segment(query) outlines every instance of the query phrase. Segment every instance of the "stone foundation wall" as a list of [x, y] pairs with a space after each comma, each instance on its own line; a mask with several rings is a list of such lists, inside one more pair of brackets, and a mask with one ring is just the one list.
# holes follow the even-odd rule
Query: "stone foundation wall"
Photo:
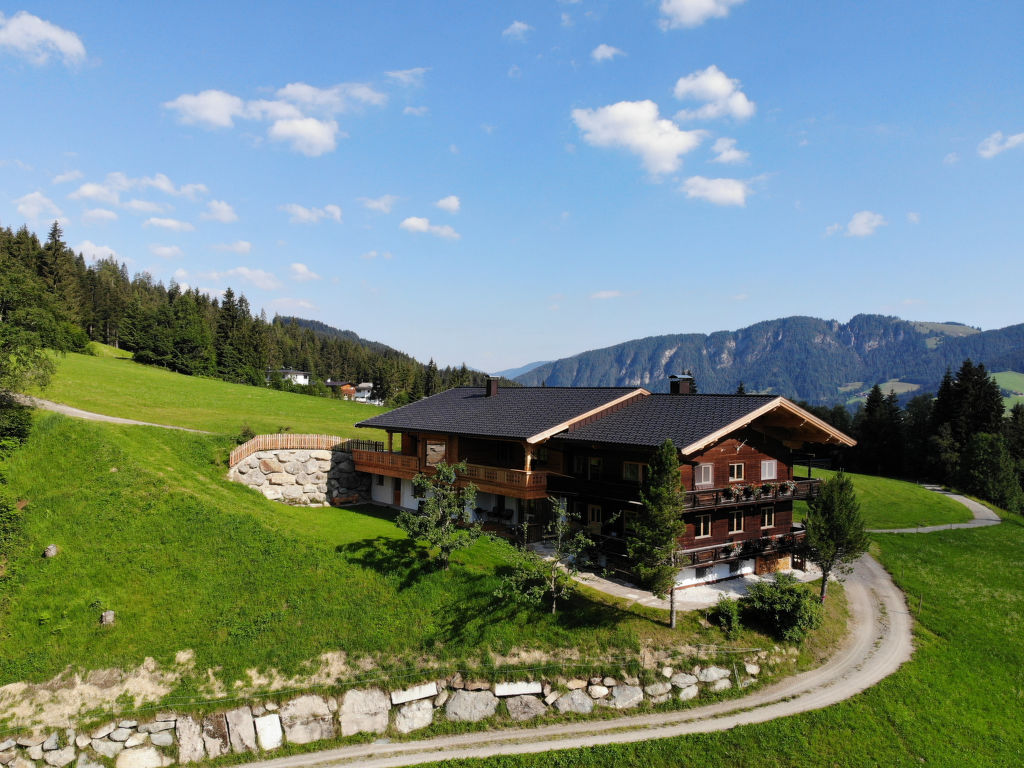
[[229, 479], [257, 489], [269, 499], [299, 506], [321, 506], [356, 503], [368, 500], [371, 476], [355, 471], [351, 453], [342, 444], [331, 450], [281, 448], [255, 451], [240, 460], [229, 470]]

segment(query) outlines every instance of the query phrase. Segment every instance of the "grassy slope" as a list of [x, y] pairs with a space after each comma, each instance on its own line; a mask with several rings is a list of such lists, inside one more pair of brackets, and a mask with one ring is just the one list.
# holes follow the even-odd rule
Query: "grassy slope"
[[[932, 492], [912, 483], [875, 476], [847, 473], [852, 479], [861, 504], [861, 511], [868, 528], [896, 528], [964, 522], [971, 519], [971, 514], [964, 506], [943, 495]], [[802, 520], [806, 513], [806, 502], [795, 502], [794, 515], [797, 520]], [[835, 473], [827, 470], [813, 469], [813, 477], [826, 479]], [[805, 476], [807, 468], [799, 467], [798, 474]]]
[[[997, 527], [934, 533], [920, 536], [878, 536], [879, 558], [909, 596], [915, 619], [915, 657], [894, 675], [855, 698], [824, 710], [715, 734], [545, 754], [544, 766], [583, 768], [642, 766], [714, 765], [723, 768], [754, 766], [761, 768], [840, 766], [1003, 766], [1024, 764], [1024, 727], [1019, 719], [1024, 688], [1024, 635], [1019, 631], [1024, 610], [1020, 553], [1024, 551], [1024, 523], [1017, 517]], [[445, 763], [448, 768], [506, 768], [537, 765], [535, 757]], [[923, 595], [923, 610], [918, 613], [919, 597]]]
[[[993, 374], [1000, 387], [1009, 390], [1019, 392], [1024, 392], [1024, 373], [1020, 373], [1011, 371], [1006, 371]], [[1016, 403], [1024, 403], [1024, 396], [1004, 397], [1005, 406], [1008, 409], [1012, 408]]]
[[276, 432], [283, 426], [297, 433], [322, 433], [367, 439], [383, 439], [383, 433], [377, 430], [355, 429], [352, 424], [381, 412], [379, 407], [352, 402], [276, 391], [263, 388], [229, 383], [214, 379], [187, 376], [111, 356], [68, 355], [56, 358], [57, 372], [47, 390], [33, 394], [89, 411], [156, 423], [187, 427], [225, 434], [237, 434], [244, 423], [257, 433]]
[[[292, 508], [267, 500], [253, 490], [225, 481], [223, 459], [231, 444], [228, 438], [79, 421], [40, 413], [28, 444], [9, 460], [7, 471], [15, 495], [29, 500], [25, 545], [8, 562], [8, 579], [0, 582], [0, 682], [47, 679], [70, 664], [86, 669], [138, 665], [147, 655], [167, 664], [178, 650], [193, 648], [199, 669], [221, 666], [224, 681], [244, 678], [244, 669], [276, 667], [286, 674], [301, 671], [302, 662], [329, 650], [381, 655], [391, 662], [428, 652], [445, 659], [479, 661], [488, 649], [502, 653], [516, 647], [571, 647], [587, 653], [636, 649], [643, 638], [666, 642], [669, 630], [644, 616], [664, 617], [650, 610], [623, 611], [608, 601], [581, 597], [555, 620], [546, 613], [500, 605], [492, 598], [505, 545], [483, 540], [456, 557], [462, 565], [446, 573], [435, 572], [386, 516], [374, 509]], [[719, 630], [700, 626], [698, 615], [686, 615], [682, 637], [693, 642], [722, 643]], [[118, 612], [116, 625], [100, 628], [98, 614], [107, 607]], [[51, 542], [61, 547], [59, 557], [46, 561], [38, 555]], [[741, 645], [764, 645], [768, 640], [751, 632], [737, 640]]]

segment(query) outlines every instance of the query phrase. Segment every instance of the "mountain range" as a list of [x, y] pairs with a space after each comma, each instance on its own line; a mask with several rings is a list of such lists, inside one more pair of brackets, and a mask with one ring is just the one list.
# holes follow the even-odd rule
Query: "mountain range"
[[774, 393], [817, 404], [849, 402], [877, 383], [906, 397], [915, 392], [935, 392], [947, 368], [955, 371], [967, 357], [993, 371], [1024, 370], [1024, 324], [986, 331], [956, 322], [942, 323], [911, 321], [892, 316], [861, 314], [846, 322], [798, 316], [760, 322], [740, 330], [654, 336], [633, 340], [539, 365], [513, 378], [524, 385], [569, 386], [642, 386], [652, 391], [668, 391], [667, 376], [691, 371], [700, 392], [734, 392], [741, 381], [746, 391]]

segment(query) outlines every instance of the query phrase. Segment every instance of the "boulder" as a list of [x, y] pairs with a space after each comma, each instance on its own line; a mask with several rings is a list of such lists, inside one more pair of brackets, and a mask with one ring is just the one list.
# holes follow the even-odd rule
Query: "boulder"
[[285, 501], [296, 501], [302, 499], [304, 491], [302, 487], [295, 485], [291, 485], [289, 486], [283, 486], [283, 497]]
[[634, 675], [622, 675], [622, 681], [629, 685], [639, 685], [640, 683], [639, 678]]
[[497, 697], [504, 697], [519, 696], [540, 694], [544, 691], [541, 682], [501, 682], [494, 685], [494, 692]]
[[446, 715], [449, 720], [459, 722], [477, 722], [486, 718], [493, 716], [497, 708], [498, 700], [490, 691], [479, 691], [461, 690], [454, 693], [447, 703], [445, 709]]
[[294, 475], [284, 472], [267, 475], [267, 479], [271, 485], [280, 485], [282, 486], [293, 485], [295, 481]]
[[333, 715], [324, 699], [314, 695], [305, 695], [292, 700], [283, 706], [280, 711], [280, 719], [289, 743], [302, 744], [328, 739], [333, 739], [337, 733]]
[[26, 759], [20, 755], [15, 757], [14, 761], [10, 764], [10, 768], [35, 768], [35, 764], [31, 761]]
[[478, 679], [465, 682], [465, 689], [469, 691], [486, 691], [490, 690], [491, 686], [490, 682]]
[[140, 733], [155, 733], [163, 731], [173, 730], [175, 727], [175, 723], [174, 719], [169, 721], [157, 721], [150, 723], [144, 723], [137, 728]]
[[620, 685], [614, 687], [609, 703], [610, 706], [616, 709], [625, 709], [635, 707], [642, 703], [644, 695], [643, 690], [637, 686]]
[[406, 734], [429, 726], [433, 721], [434, 707], [429, 699], [420, 699], [403, 704], [397, 712], [395, 720], [395, 728], [400, 733]]
[[712, 683], [724, 678], [728, 678], [731, 673], [729, 670], [715, 666], [711, 666], [701, 670], [697, 675], [697, 679], [701, 682], [708, 683]]
[[304, 471], [304, 467], [302, 463], [293, 460], [284, 465], [284, 472], [290, 475], [296, 475]]
[[262, 488], [262, 492], [267, 499], [272, 500], [281, 500], [283, 496], [283, 492], [281, 486], [267, 486]]
[[453, 689], [459, 690], [465, 688], [465, 682], [463, 677], [461, 673], [457, 672], [449, 679], [449, 686]]
[[618, 682], [615, 678], [611, 677], [604, 677], [602, 680], [602, 684], [606, 687], [612, 687], [617, 686]]
[[350, 736], [360, 732], [377, 733], [383, 733], [387, 730], [389, 717], [390, 703], [388, 695], [382, 691], [376, 688], [364, 690], [350, 690], [343, 695], [340, 713], [342, 736]]
[[757, 676], [760, 672], [760, 665], [754, 663], [746, 662], [744, 666], [746, 673], [751, 676]]
[[138, 726], [138, 722], [134, 720], [123, 720], [118, 723], [118, 727], [121, 728], [134, 729]]
[[[31, 736], [22, 736], [17, 738], [16, 743], [19, 746], [26, 748], [41, 746], [47, 737], [44, 735], [33, 735]], [[112, 727], [105, 732], [108, 733], [113, 729]]]
[[266, 475], [277, 474], [283, 473], [284, 469], [280, 463], [275, 458], [266, 458], [259, 461], [259, 469]]
[[257, 736], [259, 745], [262, 750], [267, 751], [279, 748], [283, 742], [283, 734], [281, 718], [278, 714], [272, 713], [254, 719], [254, 726]]
[[42, 760], [44, 752], [41, 744], [27, 748], [26, 753], [30, 760]]
[[594, 699], [600, 699], [609, 695], [609, 688], [600, 684], [591, 684], [587, 690], [590, 696]]
[[83, 752], [79, 754], [76, 764], [76, 768], [105, 768], [102, 764], [94, 760], [87, 754]]
[[49, 544], [46, 548], [43, 553], [43, 557], [48, 559], [55, 557], [59, 551], [58, 547], [54, 544]]
[[153, 734], [150, 737], [151, 743], [156, 746], [167, 747], [174, 745], [174, 736], [172, 732], [165, 731]]
[[554, 703], [554, 705], [560, 713], [568, 713], [589, 714], [594, 709], [594, 700], [583, 690], [578, 688], [570, 691], [566, 694], [559, 697]]
[[226, 754], [229, 750], [229, 737], [226, 719], [222, 713], [217, 713], [203, 718], [201, 727], [202, 731], [202, 739], [207, 754], [210, 759]]
[[124, 748], [123, 742], [112, 742], [108, 740], [94, 739], [91, 743], [91, 748], [97, 753], [108, 758], [115, 758]]
[[308, 452], [309, 458], [324, 462], [329, 462], [332, 458], [332, 452], [328, 450], [311, 450]]
[[571, 679], [566, 683], [566, 687], [570, 690], [573, 690], [586, 688], [587, 684], [588, 684], [586, 680], [575, 678], [576, 679]]
[[720, 678], [711, 684], [710, 690], [716, 692], [727, 690], [732, 688], [732, 682], [727, 678]]
[[663, 677], [667, 678], [671, 678], [673, 676], [674, 670], [671, 666], [665, 666], [661, 672]]
[[671, 694], [667, 693], [660, 695], [653, 696], [649, 699], [652, 705], [657, 705], [662, 704], [666, 702], [671, 699]]
[[205, 751], [200, 724], [193, 718], [189, 716], [183, 716], [177, 720], [175, 729], [179, 745], [178, 754], [179, 763], [201, 762], [205, 756]]
[[674, 687], [682, 689], [695, 685], [698, 681], [697, 676], [681, 672], [672, 676], [670, 682]]
[[83, 749], [90, 745], [91, 739], [87, 734], [78, 734], [75, 738], [74, 743], [79, 749]]
[[134, 732], [125, 742], [126, 749], [128, 749], [143, 745], [149, 741], [149, 734]]
[[100, 621], [101, 625], [111, 625], [115, 623], [116, 619], [116, 613], [112, 610], [108, 610], [101, 613]]
[[517, 721], [525, 721], [544, 714], [546, 711], [546, 706], [540, 699], [532, 695], [518, 695], [510, 697], [506, 701], [506, 706], [511, 719]]
[[17, 743], [15, 739], [9, 738], [0, 743], [0, 752], [6, 752], [14, 748]]
[[660, 682], [648, 685], [644, 687], [644, 692], [649, 696], [661, 696], [670, 693], [672, 689], [672, 683], [665, 681], [667, 682]]
[[162, 768], [163, 764], [163, 756], [155, 747], [149, 746], [125, 750], [119, 754], [116, 760], [116, 768]]
[[685, 701], [693, 699], [697, 697], [699, 693], [698, 685], [694, 684], [684, 688], [679, 691], [678, 698], [681, 701]]
[[398, 705], [417, 700], [435, 697], [438, 693], [437, 683], [431, 682], [412, 687], [401, 691], [395, 691], [390, 694], [391, 704]]
[[229, 742], [233, 752], [244, 752], [255, 751], [257, 747], [254, 725], [250, 707], [245, 706], [225, 712], [228, 729]]
[[119, 727], [110, 733], [108, 738], [112, 741], [121, 742], [125, 742], [134, 733], [131, 729]]
[[560, 691], [553, 690], [544, 697], [544, 703], [549, 706], [559, 699], [561, 695]]
[[76, 756], [76, 750], [74, 746], [68, 746], [62, 749], [52, 750], [44, 752], [44, 762], [48, 765], [54, 768], [63, 768], [74, 761]]
[[42, 746], [43, 751], [50, 751], [57, 750], [59, 746], [59, 736], [57, 732], [52, 733], [43, 741]]

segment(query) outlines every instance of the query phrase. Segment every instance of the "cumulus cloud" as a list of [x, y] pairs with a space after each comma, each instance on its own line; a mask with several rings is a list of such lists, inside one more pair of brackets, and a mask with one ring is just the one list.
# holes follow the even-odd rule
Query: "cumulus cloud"
[[624, 51], [618, 48], [602, 43], [593, 49], [591, 56], [593, 60], [599, 62], [612, 60], [617, 56], [621, 56], [625, 55]]
[[[280, 281], [271, 273], [261, 269], [240, 266], [227, 270], [195, 273], [192, 277], [196, 280], [225, 283], [235, 279], [239, 279], [256, 287], [265, 290], [274, 290], [281, 287]], [[189, 273], [182, 269], [178, 269], [174, 275], [175, 279], [181, 281], [189, 278]]]
[[423, 67], [419, 67], [402, 70], [384, 72], [386, 76], [401, 85], [409, 87], [422, 85], [423, 79], [429, 68]]
[[393, 205], [399, 200], [398, 196], [390, 194], [386, 194], [376, 198], [358, 198], [363, 205], [367, 209], [387, 214], [392, 212]]
[[52, 181], [53, 184], [61, 184], [80, 179], [83, 175], [81, 171], [77, 170], [72, 170], [55, 176]]
[[735, 164], [744, 162], [748, 159], [749, 153], [736, 148], [736, 139], [723, 137], [716, 140], [711, 150], [717, 155], [711, 161], [726, 164]]
[[416, 233], [428, 233], [440, 237], [448, 239], [459, 239], [461, 236], [450, 225], [435, 225], [430, 223], [429, 219], [421, 217], [408, 217], [401, 222], [400, 227], [405, 230]]
[[292, 280], [299, 282], [307, 282], [321, 279], [319, 274], [315, 273], [305, 264], [296, 262], [290, 264], [290, 275]]
[[164, 174], [158, 172], [155, 176], [138, 179], [131, 179], [121, 174], [108, 174], [108, 183], [115, 183], [123, 185], [123, 189], [134, 187], [151, 187], [173, 196], [182, 196], [194, 201], [199, 195], [208, 193], [207, 185], [200, 183], [193, 183], [177, 186]]
[[846, 228], [846, 235], [852, 237], [864, 237], [872, 235], [878, 228], [887, 224], [887, 222], [881, 214], [866, 210], [854, 213]]
[[978, 154], [983, 158], [990, 159], [1003, 152], [1020, 145], [1024, 144], [1024, 132], [1008, 136], [1006, 136], [1000, 131], [996, 131], [979, 143], [977, 150]]
[[[134, 189], [153, 188], [172, 196], [196, 200], [198, 196], [208, 192], [206, 185], [201, 183], [192, 183], [176, 186], [166, 174], [158, 173], [151, 177], [132, 178], [121, 172], [108, 173], [103, 183], [86, 182], [70, 195], [70, 199], [86, 199], [113, 205], [119, 205], [121, 193]], [[125, 206], [138, 212], [155, 212], [163, 209], [158, 205], [135, 200]]]
[[68, 67], [80, 64], [86, 57], [86, 48], [77, 34], [24, 11], [20, 11], [9, 18], [0, 13], [0, 50], [22, 58], [37, 66], [46, 64], [52, 55], [58, 55]]
[[[208, 90], [195, 94], [185, 94], [163, 104], [164, 108], [177, 113], [179, 122], [211, 128], [232, 128], [237, 120], [268, 121], [267, 136], [272, 140], [288, 143], [294, 151], [314, 157], [335, 150], [338, 139], [347, 137], [333, 117], [339, 114], [357, 111], [365, 106], [383, 106], [387, 101], [387, 95], [364, 83], [346, 82], [323, 88], [296, 81], [278, 89], [273, 99], [244, 100], [240, 97], [220, 90]], [[401, 71], [409, 78], [414, 70]]]
[[713, 179], [700, 176], [687, 178], [682, 187], [688, 198], [702, 199], [717, 205], [745, 206], [746, 199], [752, 192], [749, 183], [743, 180], [727, 178], [717, 178]]
[[287, 212], [291, 223], [308, 224], [315, 223], [323, 219], [329, 219], [340, 222], [342, 218], [342, 209], [338, 206], [330, 203], [321, 208], [307, 207], [293, 203], [280, 206], [280, 210]]
[[420, 117], [425, 116], [429, 112], [429, 108], [425, 106], [406, 106], [403, 110], [403, 114], [406, 115]]
[[671, 121], [660, 117], [657, 104], [649, 100], [635, 102], [625, 101], [595, 109], [575, 109], [572, 113], [573, 120], [583, 133], [583, 139], [590, 145], [600, 147], [622, 147], [640, 156], [647, 170], [653, 174], [661, 174], [675, 171], [680, 165], [682, 155], [694, 149], [705, 135], [702, 131], [684, 131]]
[[151, 244], [149, 247], [150, 252], [159, 257], [165, 259], [171, 259], [183, 256], [181, 248], [175, 245], [165, 245]]
[[92, 182], [88, 182], [83, 184], [74, 192], [69, 195], [70, 199], [84, 199], [116, 205], [119, 201], [119, 194], [117, 190], [102, 184]]
[[233, 243], [228, 243], [216, 244], [212, 246], [215, 250], [242, 254], [246, 254], [250, 252], [252, 247], [251, 242], [240, 240]]
[[602, 290], [591, 294], [589, 298], [596, 300], [604, 300], [618, 298], [622, 296], [622, 292], [618, 290]]
[[76, 245], [73, 250], [82, 255], [87, 261], [94, 262], [103, 259], [111, 259], [120, 260], [116, 251], [108, 245], [98, 245], [88, 240], [86, 240]]
[[385, 251], [379, 254], [377, 250], [372, 250], [361, 254], [361, 258], [368, 260], [373, 260], [379, 257], [388, 260], [392, 258], [392, 253], [389, 251]]
[[751, 117], [756, 112], [756, 105], [742, 92], [740, 80], [730, 78], [714, 64], [705, 69], [697, 71], [679, 79], [675, 85], [674, 94], [677, 99], [705, 102], [698, 109], [683, 109], [675, 115], [679, 120], [694, 119], [711, 119], [728, 116], [741, 120]]
[[276, 309], [289, 313], [299, 310], [303, 310], [315, 312], [318, 311], [318, 307], [313, 303], [305, 299], [295, 298], [285, 298], [284, 297], [274, 299], [270, 302], [270, 306]]
[[238, 217], [232, 206], [225, 201], [213, 200], [208, 203], [206, 211], [199, 217], [204, 220], [210, 220], [225, 223], [229, 223], [237, 221]]
[[690, 28], [699, 26], [709, 19], [714, 18], [723, 18], [727, 16], [731, 7], [742, 3], [745, 0], [662, 0], [660, 6], [661, 18], [658, 24], [664, 29]]
[[533, 27], [523, 21], [515, 20], [508, 27], [503, 30], [502, 35], [507, 38], [518, 40], [524, 40], [527, 33], [533, 30]]
[[166, 204], [137, 199], [133, 199], [124, 203], [121, 207], [133, 212], [142, 214], [163, 212], [168, 210], [172, 207]]
[[55, 203], [40, 192], [36, 191], [15, 200], [17, 213], [29, 221], [37, 221], [44, 217], [51, 219], [56, 219], [62, 216], [61, 210]]
[[193, 231], [194, 227], [191, 223], [176, 219], [171, 218], [151, 217], [144, 222], [144, 226], [150, 226], [182, 232], [189, 231]]
[[452, 214], [458, 213], [461, 206], [460, 199], [454, 195], [450, 195], [438, 200], [435, 204], [436, 207]]
[[81, 219], [86, 222], [114, 221], [118, 219], [117, 213], [108, 209], [98, 208], [86, 210]]

